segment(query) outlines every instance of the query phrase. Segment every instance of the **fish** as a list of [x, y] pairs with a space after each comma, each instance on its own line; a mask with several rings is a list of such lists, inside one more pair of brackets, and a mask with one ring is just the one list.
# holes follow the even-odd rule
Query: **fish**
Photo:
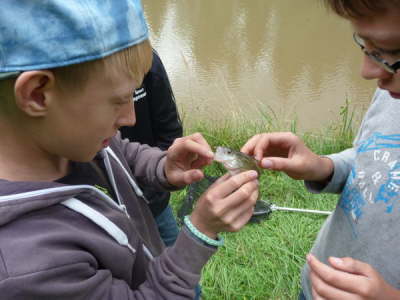
[[[231, 149], [226, 147], [218, 146], [214, 154], [214, 161], [221, 163], [231, 176], [246, 171], [250, 170], [254, 170], [260, 175], [262, 169], [260, 168], [257, 160], [253, 157], [246, 154], [242, 152]], [[263, 219], [267, 218], [272, 211], [271, 208], [271, 204], [264, 200], [260, 199], [260, 195], [259, 193], [254, 209], [253, 214], [249, 222], [259, 222]]]
[[233, 150], [226, 147], [218, 146], [215, 151], [214, 160], [222, 164], [230, 175], [235, 175], [244, 171], [253, 170], [258, 171], [256, 172], [260, 175], [261, 168], [258, 165], [258, 161], [253, 157], [239, 151]]

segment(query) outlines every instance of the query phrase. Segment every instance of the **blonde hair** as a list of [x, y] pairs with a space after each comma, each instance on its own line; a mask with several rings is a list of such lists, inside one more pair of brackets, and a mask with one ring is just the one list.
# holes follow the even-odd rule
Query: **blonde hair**
[[54, 73], [58, 87], [67, 90], [74, 90], [84, 85], [93, 73], [101, 72], [108, 71], [106, 72], [123, 73], [131, 78], [136, 83], [141, 83], [146, 73], [150, 70], [152, 62], [152, 48], [148, 39], [143, 42], [115, 53], [102, 59], [86, 62], [79, 64], [56, 68], [51, 70]]

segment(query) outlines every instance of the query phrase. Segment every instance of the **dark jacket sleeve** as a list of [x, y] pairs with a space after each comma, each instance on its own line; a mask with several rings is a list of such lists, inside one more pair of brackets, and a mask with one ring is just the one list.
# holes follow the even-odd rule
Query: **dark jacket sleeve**
[[[151, 69], [144, 79], [143, 86], [139, 89], [140, 93], [135, 101], [136, 121], [135, 126], [122, 128], [121, 133], [123, 138], [127, 138], [131, 141], [137, 142], [159, 148], [165, 150], [172, 144], [175, 139], [182, 136], [183, 130], [181, 122], [168, 76], [160, 58], [157, 53], [153, 50], [153, 61]], [[158, 216], [165, 208], [168, 204], [170, 195], [167, 191], [162, 191], [151, 185], [143, 185], [139, 183], [146, 197], [150, 202], [150, 208], [154, 216]]]
[[162, 63], [158, 55], [154, 51], [152, 71], [145, 83], [149, 96], [150, 101], [149, 102], [154, 135], [156, 146], [165, 151], [173, 142], [177, 138], [182, 136], [183, 132], [182, 124], [180, 119], [175, 100], [168, 76]]
[[144, 79], [142, 87], [138, 90], [144, 90], [135, 102], [136, 120], [135, 126], [129, 127], [124, 127], [121, 129], [122, 137], [137, 142], [159, 148], [165, 150], [172, 144], [175, 139], [182, 136], [183, 132], [181, 121], [177, 109], [174, 96], [167, 73], [157, 53], [153, 51], [153, 63], [151, 69]]

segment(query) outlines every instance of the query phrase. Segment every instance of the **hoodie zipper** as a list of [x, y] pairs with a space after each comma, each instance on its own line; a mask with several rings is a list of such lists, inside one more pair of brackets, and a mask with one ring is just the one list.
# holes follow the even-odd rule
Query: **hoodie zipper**
[[[148, 206], [149, 203], [139, 186], [136, 183], [132, 177], [123, 165], [122, 163], [111, 148], [108, 147], [102, 150], [104, 159], [106, 170], [109, 177], [115, 193], [117, 195], [119, 206], [125, 213], [128, 218], [131, 219], [129, 214], [127, 208], [122, 199], [119, 195], [118, 189], [115, 181], [110, 160], [108, 154], [108, 152], [119, 165], [126, 175], [129, 182], [133, 188], [135, 193], [138, 197], [143, 199]], [[149, 248], [145, 245], [143, 237], [142, 240], [142, 244], [145, 255], [151, 260], [153, 260], [154, 256], [151, 252]], [[140, 235], [138, 231], [139, 237]]]

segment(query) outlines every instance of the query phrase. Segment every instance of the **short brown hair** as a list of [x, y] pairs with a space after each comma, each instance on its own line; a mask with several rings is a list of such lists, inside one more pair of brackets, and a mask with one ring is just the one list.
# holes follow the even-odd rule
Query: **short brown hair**
[[343, 17], [348, 18], [356, 18], [370, 16], [384, 12], [391, 7], [400, 7], [400, 0], [324, 0], [327, 6], [331, 8], [334, 12]]
[[0, 80], [0, 116], [5, 115], [11, 115], [11, 113], [16, 109], [12, 108], [15, 106], [14, 95], [14, 88], [15, 78], [10, 79]]

